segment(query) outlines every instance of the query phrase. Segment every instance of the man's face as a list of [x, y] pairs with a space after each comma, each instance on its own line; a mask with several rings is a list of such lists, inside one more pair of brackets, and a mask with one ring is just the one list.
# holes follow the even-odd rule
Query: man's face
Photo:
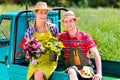
[[76, 20], [74, 19], [65, 19], [63, 22], [65, 27], [68, 31], [73, 30], [75, 28], [75, 24]]

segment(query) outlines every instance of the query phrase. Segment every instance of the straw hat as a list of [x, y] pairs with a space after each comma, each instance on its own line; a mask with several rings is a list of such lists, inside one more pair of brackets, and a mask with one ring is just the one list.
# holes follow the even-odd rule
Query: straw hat
[[49, 11], [51, 9], [47, 7], [47, 3], [45, 2], [37, 2], [35, 7], [31, 9], [31, 11], [42, 10], [48, 10]]
[[74, 12], [72, 11], [68, 11], [63, 14], [63, 18], [60, 20], [58, 21], [63, 22], [64, 20], [71, 19], [75, 19], [76, 21], [80, 20], [80, 18], [76, 18]]

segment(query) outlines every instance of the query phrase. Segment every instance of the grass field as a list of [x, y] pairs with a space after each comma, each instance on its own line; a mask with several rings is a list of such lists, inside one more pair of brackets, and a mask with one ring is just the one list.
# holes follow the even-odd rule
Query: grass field
[[[85, 9], [81, 8], [74, 8], [73, 7], [69, 8], [69, 9], [74, 11], [76, 15], [76, 16], [81, 18], [81, 20], [77, 22], [76, 26], [81, 30], [82, 30], [90, 34], [94, 40], [95, 39], [97, 42], [97, 46], [99, 50], [100, 54], [103, 60], [104, 59], [111, 60], [115, 60], [120, 61], [120, 55], [119, 57], [120, 51], [120, 44], [119, 46], [120, 42], [120, 9], [106, 8], [101, 8], [93, 9], [89, 8]], [[2, 13], [11, 12], [9, 11], [24, 10], [25, 8], [25, 6], [15, 5], [0, 5], [0, 14]], [[64, 27], [62, 27], [62, 32], [64, 29]]]

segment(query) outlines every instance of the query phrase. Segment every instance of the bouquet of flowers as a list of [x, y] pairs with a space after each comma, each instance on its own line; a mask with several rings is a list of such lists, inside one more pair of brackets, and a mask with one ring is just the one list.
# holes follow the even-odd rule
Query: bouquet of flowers
[[[33, 57], [36, 59], [38, 59], [43, 52], [44, 52], [44, 47], [43, 46], [37, 39], [33, 38], [29, 41], [23, 42], [24, 43], [19, 45], [20, 48], [22, 48], [23, 51], [24, 49], [26, 59], [31, 59]], [[24, 47], [20, 47], [20, 45], [21, 45]], [[25, 38], [24, 37], [24, 39], [25, 39]]]
[[42, 43], [36, 39], [34, 38], [33, 37], [30, 41], [26, 41], [28, 40], [24, 38], [23, 37], [22, 42], [23, 43], [19, 44], [19, 48], [20, 48], [24, 51], [26, 59], [30, 60], [31, 64], [35, 64], [33, 65], [37, 64], [37, 59], [40, 58], [41, 55], [44, 54], [48, 54], [52, 55], [56, 54], [58, 57], [60, 55], [61, 51], [63, 48], [64, 47], [61, 41], [58, 41], [58, 39], [54, 37], [51, 37], [51, 38], [47, 40], [43, 43]]
[[51, 55], [55, 55], [59, 56], [61, 53], [61, 51], [63, 48], [64, 47], [61, 41], [58, 41], [58, 39], [54, 37], [49, 38], [51, 39], [46, 40], [44, 44], [43, 45], [45, 49], [45, 53], [47, 53]]
[[43, 44], [40, 43], [37, 39], [33, 38], [29, 41], [26, 41], [28, 40], [24, 38], [23, 37], [22, 42], [23, 43], [19, 44], [19, 48], [20, 48], [24, 51], [26, 59], [30, 61], [30, 63], [34, 65], [37, 64], [37, 59], [41, 57], [40, 56], [44, 53], [45, 47], [44, 49]]

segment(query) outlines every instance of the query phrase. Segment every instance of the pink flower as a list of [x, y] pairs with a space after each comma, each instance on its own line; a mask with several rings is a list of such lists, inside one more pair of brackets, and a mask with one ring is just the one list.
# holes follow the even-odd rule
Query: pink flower
[[29, 47], [26, 43], [25, 45], [25, 49], [28, 49]]
[[39, 42], [35, 42], [36, 46], [39, 46], [41, 44]]
[[37, 48], [36, 53], [39, 53], [40, 51], [40, 49], [38, 49]]
[[30, 57], [29, 53], [28, 52], [27, 50], [25, 53], [26, 54], [26, 58], [29, 59]]
[[38, 46], [39, 45], [33, 44], [32, 43], [32, 48], [36, 49]]

